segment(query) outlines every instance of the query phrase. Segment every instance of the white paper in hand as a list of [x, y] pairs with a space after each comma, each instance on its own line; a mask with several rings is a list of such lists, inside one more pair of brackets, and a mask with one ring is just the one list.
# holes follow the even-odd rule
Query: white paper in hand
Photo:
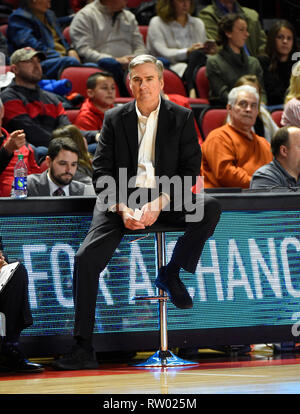
[[134, 214], [135, 215], [128, 214], [128, 216], [137, 221], [139, 221], [141, 219], [142, 215], [143, 214], [141, 210], [137, 209], [135, 209]]
[[15, 263], [8, 264], [2, 267], [0, 271], [0, 293], [13, 275], [19, 265], [19, 262], [13, 262]]

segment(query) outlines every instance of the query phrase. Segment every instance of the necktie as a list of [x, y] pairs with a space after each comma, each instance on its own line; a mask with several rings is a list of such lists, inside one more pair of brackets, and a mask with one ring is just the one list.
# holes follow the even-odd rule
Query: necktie
[[51, 195], [56, 196], [65, 196], [65, 193], [63, 189], [59, 187], [53, 192], [53, 194]]

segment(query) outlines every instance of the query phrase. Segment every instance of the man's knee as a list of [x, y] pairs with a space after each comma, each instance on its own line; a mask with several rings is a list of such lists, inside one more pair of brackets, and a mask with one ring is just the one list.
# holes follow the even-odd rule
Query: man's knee
[[216, 199], [212, 197], [206, 197], [205, 200], [204, 211], [205, 217], [211, 220], [218, 222], [220, 218], [222, 211], [221, 203]]

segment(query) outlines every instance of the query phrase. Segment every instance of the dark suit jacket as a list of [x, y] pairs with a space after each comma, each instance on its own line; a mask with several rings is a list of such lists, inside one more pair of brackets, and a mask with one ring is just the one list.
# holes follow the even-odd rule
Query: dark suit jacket
[[[50, 196], [50, 190], [48, 181], [47, 176], [47, 170], [40, 174], [30, 174], [27, 178], [27, 186], [28, 196]], [[75, 196], [94, 195], [92, 187], [84, 184], [80, 182], [72, 180], [69, 187], [70, 196]]]
[[[138, 127], [135, 100], [122, 106], [110, 110], [106, 113], [101, 134], [93, 163], [94, 170], [93, 181], [96, 193], [101, 195], [101, 191], [105, 191], [104, 187], [105, 177], [112, 177], [115, 181], [117, 194], [122, 180], [126, 183], [137, 174], [138, 152]], [[192, 183], [195, 184], [197, 176], [200, 174], [201, 152], [194, 124], [193, 114], [191, 110], [175, 104], [173, 102], [162, 99], [158, 119], [158, 123], [155, 147], [155, 174], [159, 179], [163, 176], [170, 178], [175, 176], [184, 177], [189, 176], [193, 178]], [[97, 221], [95, 213], [104, 211], [103, 198], [98, 196], [94, 215], [94, 226]], [[126, 169], [127, 178], [123, 174], [119, 177], [119, 168]], [[127, 189], [129, 194], [135, 189]], [[171, 200], [173, 195], [171, 190], [170, 196]], [[162, 187], [161, 192], [166, 192]], [[121, 201], [116, 197], [116, 201]]]

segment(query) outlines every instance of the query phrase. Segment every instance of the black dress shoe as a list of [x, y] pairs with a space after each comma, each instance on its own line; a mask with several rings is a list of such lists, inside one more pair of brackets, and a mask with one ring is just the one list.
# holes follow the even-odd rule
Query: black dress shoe
[[0, 372], [8, 372], [31, 373], [39, 373], [44, 371], [44, 368], [39, 364], [28, 361], [22, 352], [17, 345], [11, 344], [3, 344], [0, 356]]
[[56, 370], [77, 370], [98, 369], [99, 365], [95, 358], [93, 350], [89, 351], [77, 345], [74, 345], [70, 353], [63, 356], [52, 363], [52, 368]]
[[155, 285], [160, 289], [166, 292], [170, 298], [171, 302], [178, 308], [183, 309], [188, 309], [193, 307], [193, 303], [192, 299], [187, 290], [185, 286], [180, 279], [178, 275], [171, 275], [169, 278], [166, 274], [166, 267], [164, 266], [159, 269], [158, 275], [155, 281]]

